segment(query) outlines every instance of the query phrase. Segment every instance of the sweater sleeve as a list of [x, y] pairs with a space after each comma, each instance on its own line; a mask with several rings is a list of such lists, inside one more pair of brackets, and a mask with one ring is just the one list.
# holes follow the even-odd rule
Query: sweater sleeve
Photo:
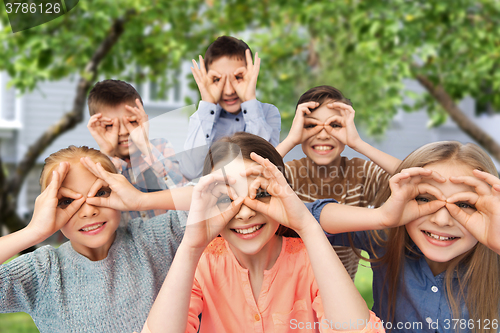
[[[50, 274], [51, 267], [58, 267], [57, 262], [57, 257], [51, 253], [55, 250], [49, 246], [44, 246], [31, 253], [25, 254], [5, 264], [0, 265], [0, 313], [13, 312], [20, 312], [33, 313], [41, 298], [44, 290], [46, 289], [44, 286]], [[52, 272], [54, 275], [58, 272]]]

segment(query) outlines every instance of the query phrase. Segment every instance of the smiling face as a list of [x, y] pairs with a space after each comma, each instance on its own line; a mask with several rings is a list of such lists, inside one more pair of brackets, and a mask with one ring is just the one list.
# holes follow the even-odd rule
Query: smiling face
[[[122, 159], [129, 158], [131, 154], [137, 151], [137, 146], [133, 143], [129, 137], [130, 133], [124, 123], [123, 116], [131, 117], [135, 117], [137, 116], [125, 108], [126, 103], [122, 103], [117, 106], [108, 106], [104, 105], [98, 108], [100, 109], [97, 111], [103, 115], [103, 117], [114, 118], [118, 118], [120, 124], [118, 136], [117, 150], [116, 151], [118, 157]], [[130, 123], [135, 128], [140, 125], [135, 121], [131, 120]], [[110, 124], [106, 128], [107, 131], [111, 131], [112, 127]]]
[[[120, 224], [121, 213], [115, 209], [94, 206], [84, 203], [61, 230], [64, 235], [70, 240], [74, 250], [92, 260], [100, 260], [105, 258], [114, 240], [116, 230]], [[97, 179], [97, 178], [78, 162], [72, 162], [69, 171], [61, 186], [81, 194], [85, 198], [88, 194], [90, 189]], [[111, 190], [107, 187], [103, 187], [97, 192], [96, 196], [110, 196]], [[59, 208], [65, 209], [72, 199], [66, 198], [59, 198]]]
[[[340, 160], [340, 155], [346, 146], [331, 135], [324, 128], [322, 131], [306, 140], [302, 144], [302, 149], [305, 154], [318, 165], [327, 165], [334, 164]], [[309, 114], [304, 116], [304, 124], [305, 130], [308, 128], [315, 127], [318, 122], [322, 124], [329, 118], [333, 116], [341, 116], [340, 111], [328, 108], [326, 105], [332, 101], [326, 101], [319, 107]], [[329, 124], [331, 126], [339, 126], [336, 122]]]
[[[222, 237], [227, 240], [233, 252], [237, 258], [255, 255], [263, 251], [267, 251], [274, 245], [278, 239], [276, 232], [280, 224], [258, 212], [251, 209], [243, 204], [238, 212], [226, 226], [221, 233]], [[244, 197], [248, 196], [250, 186], [255, 178], [255, 176], [243, 177], [239, 173], [250, 167], [259, 165], [251, 160], [235, 159], [224, 167], [226, 174], [231, 176], [236, 179], [236, 184], [232, 185], [238, 197]], [[220, 210], [224, 210], [229, 205], [231, 201], [227, 195], [223, 195], [218, 200], [217, 204]], [[265, 202], [269, 202], [271, 198], [266, 191], [262, 190], [257, 192], [256, 199]], [[221, 173], [220, 166], [225, 164], [222, 163], [216, 164], [214, 173]]]
[[[223, 88], [221, 98], [219, 102], [220, 106], [226, 111], [233, 114], [238, 114], [241, 110], [241, 105], [242, 101], [238, 96], [234, 88], [230, 82], [229, 78], [231, 74], [234, 74], [236, 70], [242, 67], [246, 69], [246, 64], [245, 60], [237, 58], [224, 56], [212, 62], [209, 66], [209, 70], [213, 70], [221, 75], [225, 74], [227, 79]], [[238, 75], [235, 77], [239, 80], [242, 80], [242, 76]]]
[[[422, 217], [406, 225], [406, 230], [413, 241], [419, 248], [425, 256], [434, 274], [438, 274], [446, 269], [452, 259], [463, 255], [473, 248], [478, 242], [463, 226], [452, 217], [445, 206], [435, 213]], [[446, 179], [446, 183], [441, 183], [431, 180], [423, 180], [434, 186], [443, 193], [447, 199], [456, 193], [467, 191], [475, 192], [473, 187], [463, 184], [455, 184], [450, 182], [449, 177], [454, 176], [472, 176], [472, 167], [459, 163], [442, 162], [429, 164], [424, 166], [426, 169], [430, 169], [437, 172]], [[455, 203], [462, 209], [469, 214], [475, 213], [475, 208], [464, 202]], [[436, 199], [428, 194], [417, 196], [416, 201], [423, 203]]]

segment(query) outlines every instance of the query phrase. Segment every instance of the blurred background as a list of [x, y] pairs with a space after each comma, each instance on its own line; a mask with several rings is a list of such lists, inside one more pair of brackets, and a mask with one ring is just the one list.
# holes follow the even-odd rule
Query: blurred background
[[[0, 4], [0, 232], [4, 235], [24, 227], [30, 219], [36, 197], [40, 192], [38, 181], [43, 161], [49, 154], [71, 144], [98, 147], [86, 128], [89, 117], [85, 100], [89, 89], [99, 80], [112, 78], [125, 80], [133, 84], [141, 95], [152, 124], [151, 137], [166, 137], [178, 152], [182, 151], [190, 113], [196, 108], [182, 108], [199, 102], [199, 95], [190, 71], [191, 60], [204, 53], [209, 44], [220, 35], [231, 35], [244, 40], [262, 60], [258, 84], [258, 100], [278, 106], [282, 117], [282, 140], [288, 132], [299, 96], [311, 87], [326, 84], [338, 88], [353, 102], [358, 130], [364, 139], [378, 148], [401, 159], [420, 146], [433, 141], [448, 140], [477, 143], [485, 149], [499, 166], [500, 158], [500, 2], [495, 0], [414, 0], [361, 1], [357, 0], [327, 1], [295, 0], [284, 1], [216, 0], [154, 1], [125, 0], [115, 1], [81, 1], [64, 15], [42, 25], [13, 34], [6, 12]], [[24, 314], [1, 314], [0, 332], [36, 332], [30, 317]], [[371, 294], [370, 269], [362, 269], [356, 278], [358, 287], [368, 301]], [[286, 156], [286, 160], [302, 158], [303, 154], [299, 146]], [[344, 156], [362, 157], [347, 147]], [[50, 241], [57, 243], [64, 239], [57, 236]]]

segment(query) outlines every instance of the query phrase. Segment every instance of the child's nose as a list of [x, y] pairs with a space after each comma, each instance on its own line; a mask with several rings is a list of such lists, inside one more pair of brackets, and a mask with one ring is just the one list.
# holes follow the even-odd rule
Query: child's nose
[[323, 139], [327, 139], [331, 136], [330, 135], [324, 127], [316, 136], [318, 138]]
[[442, 208], [438, 210], [438, 211], [431, 215], [430, 221], [434, 223], [439, 226], [450, 226], [454, 224], [453, 219], [446, 207], [442, 207]]
[[230, 96], [228, 95], [233, 95], [235, 92], [234, 88], [231, 83], [229, 79], [227, 79], [224, 88], [224, 94]]
[[129, 132], [125, 126], [122, 119], [121, 119], [119, 123], [119, 130], [118, 134], [121, 136], [129, 135]]
[[256, 215], [256, 212], [247, 206], [243, 204], [242, 205], [238, 213], [236, 214], [235, 218], [245, 221], [249, 220]]
[[87, 218], [94, 217], [99, 215], [99, 209], [97, 206], [91, 205], [85, 202], [80, 208], [79, 212], [79, 216], [82, 218]]

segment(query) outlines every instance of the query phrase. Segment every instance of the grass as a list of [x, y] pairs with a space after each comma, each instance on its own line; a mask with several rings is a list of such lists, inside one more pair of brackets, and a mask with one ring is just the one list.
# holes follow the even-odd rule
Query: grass
[[[8, 313], [4, 314], [0, 313], [0, 333], [38, 333], [38, 331], [30, 316], [25, 313]], [[370, 310], [373, 304], [372, 285], [372, 271], [367, 262], [361, 260], [355, 280], [355, 284], [361, 294], [365, 300]]]
[[[372, 282], [373, 277], [373, 273], [368, 262], [361, 260], [358, 267], [358, 271], [355, 278], [355, 285], [367, 304], [368, 308], [371, 309], [373, 305]], [[364, 256], [367, 256], [365, 252]]]
[[0, 333], [37, 333], [39, 332], [30, 316], [25, 313], [7, 313], [5, 314], [0, 314]]

